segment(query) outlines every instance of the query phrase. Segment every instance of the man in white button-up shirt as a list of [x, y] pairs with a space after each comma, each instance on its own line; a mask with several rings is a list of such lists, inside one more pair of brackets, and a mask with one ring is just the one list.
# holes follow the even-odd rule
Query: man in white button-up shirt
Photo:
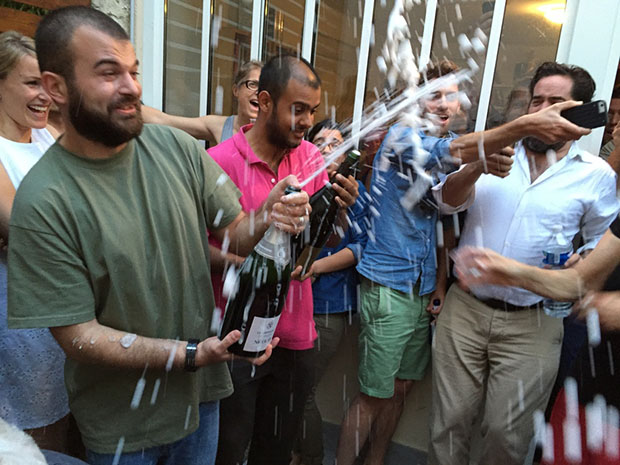
[[[433, 351], [433, 399], [429, 464], [468, 464], [472, 447], [472, 423], [479, 414], [482, 419], [479, 463], [523, 464], [533, 432], [532, 414], [535, 410], [544, 409], [557, 372], [563, 332], [562, 319], [547, 316], [541, 309], [541, 297], [524, 289], [498, 286], [478, 286], [467, 292], [453, 284], [447, 295], [443, 310], [438, 320]], [[616, 194], [615, 173], [604, 161], [580, 149], [572, 139], [549, 144], [534, 137], [526, 137], [516, 145], [512, 168], [505, 178], [483, 174], [486, 167], [482, 162], [471, 163], [447, 178], [439, 188], [442, 205], [455, 211], [469, 210], [459, 245], [483, 246], [524, 263], [540, 265], [544, 248], [551, 238], [553, 225], [561, 225], [563, 234], [570, 239], [581, 230], [585, 243], [584, 250], [593, 249], [620, 209]], [[556, 103], [572, 100], [587, 102], [591, 100], [595, 86], [591, 76], [581, 68], [546, 62], [538, 68], [530, 86], [531, 99], [528, 109], [530, 116]], [[509, 163], [507, 156], [496, 155], [487, 163]]]

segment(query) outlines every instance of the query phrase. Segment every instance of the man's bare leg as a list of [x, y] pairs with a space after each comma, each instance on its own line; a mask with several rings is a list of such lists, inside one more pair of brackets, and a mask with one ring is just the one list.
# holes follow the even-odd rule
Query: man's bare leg
[[370, 443], [369, 452], [364, 465], [383, 465], [385, 456], [393, 435], [397, 427], [404, 408], [405, 399], [413, 386], [414, 382], [410, 380], [401, 380], [396, 378], [394, 388], [394, 396], [384, 404], [378, 414], [372, 428], [369, 439]]
[[354, 400], [348, 410], [342, 423], [337, 452], [337, 465], [352, 465], [359, 454], [370, 433], [373, 423], [378, 416], [383, 407], [389, 403], [392, 399], [382, 399], [373, 397], [360, 393]]

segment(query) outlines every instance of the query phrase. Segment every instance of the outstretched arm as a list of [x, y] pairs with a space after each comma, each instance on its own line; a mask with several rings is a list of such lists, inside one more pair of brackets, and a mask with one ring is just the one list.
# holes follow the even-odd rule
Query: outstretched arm
[[[183, 370], [185, 363], [187, 341], [150, 338], [120, 331], [100, 324], [97, 319], [83, 323], [50, 328], [51, 332], [68, 357], [80, 362], [120, 368], [141, 369], [147, 366], [152, 369], [169, 370]], [[232, 354], [227, 351], [228, 347], [237, 342], [242, 334], [236, 330], [230, 333], [221, 341], [215, 336], [205, 339], [198, 344], [195, 359], [195, 364], [197, 368], [232, 359]], [[270, 356], [272, 348], [278, 344], [277, 338], [268, 347], [262, 357], [250, 360], [257, 365], [263, 364]]]
[[478, 284], [493, 284], [515, 286], [530, 290], [535, 293], [558, 300], [575, 300], [583, 297], [587, 291], [600, 289], [611, 272], [620, 262], [620, 240], [608, 230], [595, 249], [584, 259], [571, 268], [560, 270], [547, 270], [524, 264], [502, 256], [488, 249], [468, 247], [461, 249], [456, 255], [456, 271], [461, 282], [467, 287]]
[[548, 143], [552, 143], [562, 140], [575, 140], [590, 133], [589, 129], [581, 128], [560, 116], [561, 111], [581, 104], [574, 101], [557, 103], [537, 112], [524, 115], [510, 122], [498, 127], [484, 131], [480, 131], [464, 135], [451, 142], [450, 151], [453, 156], [461, 158], [465, 164], [479, 159], [479, 141], [482, 141], [485, 153], [494, 153], [510, 145], [527, 136], [534, 136]]
[[199, 117], [187, 117], [172, 115], [163, 112], [154, 108], [146, 106], [142, 106], [142, 115], [145, 123], [151, 123], [165, 125], [177, 128], [186, 132], [195, 138], [201, 140], [206, 140], [213, 144], [219, 143], [219, 138], [224, 121], [227, 117], [218, 115], [207, 115]]

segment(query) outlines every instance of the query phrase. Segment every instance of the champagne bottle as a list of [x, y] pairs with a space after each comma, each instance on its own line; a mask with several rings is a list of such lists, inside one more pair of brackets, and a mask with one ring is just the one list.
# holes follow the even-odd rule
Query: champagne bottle
[[354, 173], [359, 163], [360, 152], [352, 149], [347, 155], [330, 181], [310, 198], [311, 211], [309, 223], [304, 231], [293, 239], [293, 256], [295, 260], [295, 268], [302, 265], [302, 275], [306, 273], [321, 251], [331, 234], [338, 211], [338, 206], [335, 200], [336, 194], [332, 186], [338, 173], [346, 177]]
[[[272, 224], [252, 252], [243, 262], [237, 275], [237, 291], [229, 297], [219, 335], [220, 339], [224, 338], [227, 334], [236, 329], [240, 330], [241, 334], [239, 341], [228, 348], [231, 353], [247, 357], [257, 357], [263, 354], [265, 349], [272, 339], [287, 296], [291, 275], [290, 238], [288, 234], [278, 229]], [[289, 186], [284, 194], [299, 192], [299, 189]]]

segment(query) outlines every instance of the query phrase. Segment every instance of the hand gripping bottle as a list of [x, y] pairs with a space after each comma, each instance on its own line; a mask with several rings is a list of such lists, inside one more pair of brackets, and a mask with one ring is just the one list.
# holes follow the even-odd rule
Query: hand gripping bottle
[[[554, 225], [552, 229], [552, 234], [551, 238], [543, 251], [543, 256], [542, 267], [548, 269], [563, 269], [566, 262], [573, 252], [572, 243], [562, 234], [562, 226], [558, 225]], [[543, 310], [547, 315], [559, 318], [563, 318], [567, 316], [571, 313], [573, 304], [572, 302], [560, 302], [546, 297], [543, 301]]]
[[[227, 303], [219, 337], [223, 338], [230, 332], [237, 329], [241, 332], [241, 339], [227, 350], [233, 354], [249, 357], [257, 357], [263, 354], [265, 349], [272, 339], [287, 296], [291, 275], [291, 246], [290, 235], [278, 229], [272, 224], [252, 252], [242, 264], [237, 275], [237, 291], [230, 296]], [[299, 193], [299, 189], [288, 186], [284, 194]]]
[[[335, 181], [335, 174], [331, 181], [313, 195], [309, 201], [312, 208], [308, 225], [305, 230], [293, 239], [293, 255], [295, 262], [295, 268], [302, 266], [302, 275], [305, 274], [317, 257], [327, 241], [333, 230], [333, 226], [338, 213], [338, 204], [334, 201], [337, 195], [332, 186]], [[359, 162], [360, 152], [356, 150], [351, 150], [339, 167], [336, 174], [341, 174], [345, 177], [354, 174]]]

